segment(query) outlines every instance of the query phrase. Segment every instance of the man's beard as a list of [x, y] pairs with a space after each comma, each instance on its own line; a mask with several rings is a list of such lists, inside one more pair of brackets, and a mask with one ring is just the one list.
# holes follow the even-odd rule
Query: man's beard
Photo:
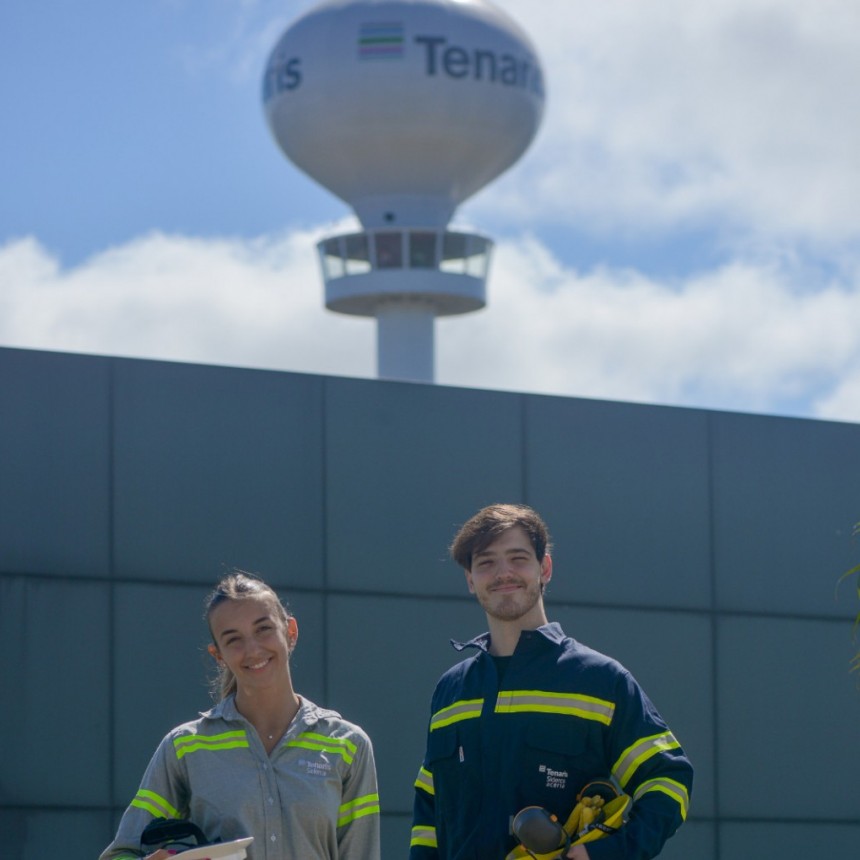
[[541, 598], [543, 591], [540, 583], [528, 584], [525, 589], [506, 594], [491, 592], [478, 596], [478, 601], [488, 616], [501, 621], [515, 621], [530, 613], [538, 603]]

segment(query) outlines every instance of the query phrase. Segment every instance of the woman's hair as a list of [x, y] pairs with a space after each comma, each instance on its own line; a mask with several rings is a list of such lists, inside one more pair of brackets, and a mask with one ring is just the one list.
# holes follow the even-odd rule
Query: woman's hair
[[[222, 578], [206, 599], [204, 616], [212, 636], [211, 615], [215, 608], [229, 600], [258, 599], [265, 601], [273, 607], [275, 616], [286, 627], [290, 614], [273, 589], [256, 575], [235, 568]], [[213, 697], [222, 700], [236, 692], [237, 686], [235, 676], [223, 660], [218, 663], [218, 673], [212, 684]], [[213, 643], [218, 647], [213, 635]]]
[[545, 555], [551, 548], [549, 532], [542, 518], [529, 506], [517, 504], [494, 504], [482, 509], [467, 521], [458, 531], [449, 549], [452, 559], [467, 571], [471, 569], [473, 556], [485, 549], [506, 531], [518, 526], [524, 529], [533, 547], [537, 560], [541, 563]]

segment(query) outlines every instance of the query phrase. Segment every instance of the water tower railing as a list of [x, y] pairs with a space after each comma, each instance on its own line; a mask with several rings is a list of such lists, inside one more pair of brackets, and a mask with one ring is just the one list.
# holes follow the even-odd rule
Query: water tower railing
[[465, 275], [484, 280], [487, 276], [493, 242], [485, 236], [463, 232], [419, 229], [397, 230], [381, 230], [339, 235], [321, 241], [317, 246], [326, 282], [339, 278], [365, 274], [374, 270], [435, 270], [448, 273]]

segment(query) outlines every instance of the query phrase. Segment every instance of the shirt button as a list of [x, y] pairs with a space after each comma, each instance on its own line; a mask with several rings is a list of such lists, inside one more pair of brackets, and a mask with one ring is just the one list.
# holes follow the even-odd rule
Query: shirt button
[[270, 839], [273, 843], [275, 842], [277, 838], [275, 834], [270, 835]]
[[269, 805], [273, 805], [274, 803], [274, 801], [272, 797], [269, 797], [268, 799], [268, 803]]

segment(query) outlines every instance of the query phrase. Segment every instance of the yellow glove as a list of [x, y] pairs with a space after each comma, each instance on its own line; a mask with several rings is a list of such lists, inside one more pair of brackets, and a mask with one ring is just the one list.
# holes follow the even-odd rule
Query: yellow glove
[[541, 807], [526, 807], [515, 816], [513, 824], [514, 834], [519, 837], [518, 823], [522, 823], [524, 817], [530, 817], [543, 825], [541, 837], [544, 845], [554, 841], [553, 824], [558, 828], [558, 843], [549, 853], [537, 853], [520, 844], [507, 855], [505, 860], [523, 860], [528, 857], [538, 860], [556, 860], [565, 854], [570, 846], [594, 841], [612, 833], [623, 825], [625, 814], [632, 800], [627, 794], [620, 794], [611, 782], [598, 780], [587, 784], [577, 796], [577, 803], [563, 826], [559, 826], [557, 817]]
[[[578, 820], [573, 822], [578, 829], [568, 831], [568, 822], [565, 823], [565, 829], [571, 835], [572, 845], [587, 843], [604, 837], [619, 829], [624, 824], [624, 816], [631, 802], [631, 798], [624, 793], [607, 802], [600, 798], [597, 807], [593, 802], [593, 798], [585, 798], [578, 804], [568, 821], [575, 818], [578, 808], [582, 807]], [[587, 800], [592, 800], [592, 804], [586, 804]]]

